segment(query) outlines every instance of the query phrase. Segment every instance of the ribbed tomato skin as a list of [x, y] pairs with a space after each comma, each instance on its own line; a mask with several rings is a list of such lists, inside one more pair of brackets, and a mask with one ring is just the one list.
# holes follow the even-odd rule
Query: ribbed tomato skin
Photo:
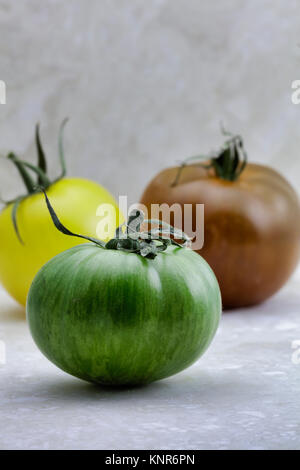
[[154, 259], [146, 259], [137, 254], [104, 249], [91, 243], [74, 247], [56, 256], [41, 269], [35, 278], [30, 289], [27, 302], [27, 314], [31, 333], [37, 345], [47, 358], [63, 370], [79, 378], [101, 384], [118, 385], [147, 383], [170, 376], [184, 369], [198, 359], [209, 345], [217, 329], [221, 312], [221, 298], [218, 284], [212, 270], [203, 258], [189, 249], [172, 246]]

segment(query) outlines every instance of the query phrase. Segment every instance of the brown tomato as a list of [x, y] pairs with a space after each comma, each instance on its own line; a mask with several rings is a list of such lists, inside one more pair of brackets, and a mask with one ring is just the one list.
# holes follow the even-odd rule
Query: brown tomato
[[194, 209], [197, 204], [204, 204], [204, 246], [197, 252], [203, 256], [213, 269], [220, 284], [224, 308], [232, 308], [249, 306], [262, 302], [280, 289], [294, 271], [300, 257], [300, 208], [297, 194], [283, 176], [270, 167], [241, 161], [241, 156], [245, 156], [240, 138], [232, 137], [216, 156], [198, 166], [192, 164], [165, 169], [150, 182], [141, 199], [141, 203], [147, 206], [149, 216], [152, 204], [167, 204], [171, 206], [178, 202], [183, 208], [184, 204], [192, 204]]

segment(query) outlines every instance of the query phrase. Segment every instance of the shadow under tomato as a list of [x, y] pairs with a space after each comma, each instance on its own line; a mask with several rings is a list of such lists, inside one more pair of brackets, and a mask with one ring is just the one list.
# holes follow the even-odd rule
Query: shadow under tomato
[[4, 323], [22, 322], [26, 321], [26, 313], [25, 308], [18, 304], [12, 302], [11, 304], [3, 306], [0, 303], [0, 323]]
[[291, 312], [299, 310], [299, 300], [300, 298], [298, 290], [294, 290], [288, 289], [288, 286], [284, 286], [280, 291], [273, 296], [261, 303], [251, 306], [241, 308], [227, 309], [223, 310], [221, 315], [228, 316], [238, 314], [245, 315], [245, 317], [252, 314], [259, 315], [259, 314], [266, 315], [271, 315], [275, 318], [278, 314], [281, 316], [287, 312], [291, 311]]
[[116, 403], [124, 403], [131, 407], [136, 404], [145, 405], [151, 403], [164, 403], [168, 406], [179, 402], [192, 403], [196, 402], [201, 406], [209, 401], [221, 402], [227, 398], [231, 400], [236, 396], [240, 401], [244, 395], [245, 401], [250, 392], [257, 394], [259, 386], [238, 375], [232, 377], [232, 371], [225, 372], [221, 375], [195, 370], [191, 373], [185, 372], [163, 380], [146, 385], [131, 387], [116, 387], [96, 385], [70, 377], [60, 376], [43, 378], [40, 383], [31, 384], [19, 391], [14, 390], [14, 395], [18, 394], [18, 401], [33, 396], [35, 401], [39, 400], [53, 403], [57, 402], [64, 406], [81, 406], [94, 403], [105, 404]]
[[78, 400], [79, 401], [86, 399], [94, 399], [98, 400], [101, 398], [112, 400], [116, 397], [119, 399], [122, 396], [147, 394], [151, 391], [161, 389], [166, 387], [163, 381], [153, 383], [145, 385], [146, 384], [131, 386], [127, 385], [121, 386], [103, 385], [86, 382], [82, 380], [70, 377], [70, 379], [60, 379], [58, 378], [54, 381], [50, 379], [43, 383], [38, 385], [35, 389], [35, 394], [42, 395], [46, 394], [50, 397], [54, 399]]

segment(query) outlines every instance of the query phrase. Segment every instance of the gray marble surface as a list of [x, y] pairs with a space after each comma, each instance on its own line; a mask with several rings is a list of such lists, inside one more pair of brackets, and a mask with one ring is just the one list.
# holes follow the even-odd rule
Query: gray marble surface
[[0, 340], [6, 344], [6, 364], [0, 364], [0, 449], [222, 449], [300, 449], [300, 294], [299, 290], [300, 274], [299, 270], [287, 285], [273, 298], [264, 304], [252, 309], [229, 312], [223, 315], [218, 333], [211, 347], [199, 361], [187, 370], [171, 378], [138, 389], [113, 390], [96, 387], [65, 374], [45, 359], [33, 343], [24, 319], [24, 312], [0, 289]]

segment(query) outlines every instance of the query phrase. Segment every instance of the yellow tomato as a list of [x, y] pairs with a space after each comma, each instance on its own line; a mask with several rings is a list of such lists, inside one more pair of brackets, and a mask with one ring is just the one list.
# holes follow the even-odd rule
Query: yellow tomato
[[[86, 242], [78, 238], [66, 237], [55, 228], [53, 224], [45, 202], [44, 196], [41, 192], [29, 195], [20, 203], [17, 212], [17, 222], [22, 244], [17, 236], [12, 220], [13, 204], [9, 204], [0, 214], [0, 281], [8, 292], [20, 303], [25, 305], [28, 291], [32, 281], [37, 272], [46, 262], [59, 253], [71, 247]], [[115, 200], [108, 191], [96, 183], [88, 180], [77, 178], [64, 178], [47, 187], [47, 194], [61, 221], [73, 232], [92, 237], [108, 239], [114, 235], [114, 230], [123, 220]], [[109, 231], [101, 234], [101, 222], [105, 217], [106, 227]], [[108, 204], [115, 210], [107, 211], [103, 205], [103, 211], [99, 211], [99, 206], [103, 204]]]

